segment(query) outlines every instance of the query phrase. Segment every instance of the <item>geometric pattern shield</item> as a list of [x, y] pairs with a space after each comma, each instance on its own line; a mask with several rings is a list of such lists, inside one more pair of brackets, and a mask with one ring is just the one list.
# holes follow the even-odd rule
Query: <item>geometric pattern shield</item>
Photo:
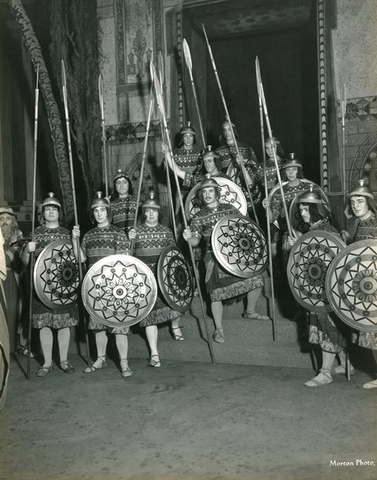
[[337, 236], [329, 232], [320, 230], [307, 233], [301, 236], [294, 244], [290, 252], [287, 269], [288, 282], [294, 297], [298, 303], [311, 312], [324, 313], [332, 311], [327, 298], [325, 284], [329, 266], [334, 259], [346, 246], [342, 240]]
[[129, 255], [118, 254], [105, 257], [93, 264], [84, 277], [82, 288], [82, 300], [89, 315], [108, 327], [131, 326], [139, 322], [148, 315], [153, 308], [157, 297], [157, 283], [151, 270], [145, 263], [138, 259]]
[[157, 266], [157, 278], [161, 293], [169, 306], [173, 309], [179, 312], [185, 312], [191, 304], [193, 297], [194, 289], [194, 285], [189, 265], [182, 253], [177, 247], [171, 245], [162, 250], [158, 259]]
[[350, 245], [337, 256], [329, 268], [328, 276], [326, 280], [326, 288], [327, 294], [330, 304], [334, 311], [341, 320], [348, 325], [360, 331], [377, 333], [377, 240], [374, 239], [358, 241]]
[[33, 275], [33, 282], [36, 293], [40, 301], [50, 309], [57, 309], [66, 308], [74, 305], [77, 301], [79, 285], [79, 273], [78, 264], [73, 252], [73, 248], [71, 242], [65, 239], [61, 239], [52, 242], [46, 247], [42, 251], [36, 259]]
[[[247, 204], [245, 196], [241, 188], [232, 181], [226, 178], [220, 177], [214, 177], [214, 180], [219, 184], [220, 192], [219, 203], [229, 203], [238, 209], [242, 215], [247, 215]], [[185, 211], [187, 219], [190, 220], [200, 209], [203, 205], [201, 201], [198, 197], [198, 191], [200, 187], [200, 182], [191, 189], [186, 198], [185, 205]]]
[[248, 218], [241, 215], [227, 215], [218, 221], [212, 231], [211, 241], [214, 254], [217, 260], [224, 269], [233, 275], [244, 278], [251, 278], [261, 273], [266, 269], [268, 261], [268, 255], [266, 242], [264, 234], [261, 228], [255, 223]]

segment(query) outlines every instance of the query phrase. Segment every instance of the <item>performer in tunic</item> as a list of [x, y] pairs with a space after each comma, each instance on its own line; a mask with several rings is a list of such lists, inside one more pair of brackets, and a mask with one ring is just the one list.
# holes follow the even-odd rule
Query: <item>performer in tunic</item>
[[252, 278], [244, 279], [234, 276], [223, 269], [221, 265], [216, 260], [211, 247], [211, 237], [212, 229], [218, 221], [225, 216], [230, 214], [239, 215], [238, 210], [230, 204], [221, 204], [218, 200], [220, 194], [219, 190], [219, 186], [215, 179], [209, 177], [202, 181], [200, 190], [204, 207], [197, 213], [193, 217], [190, 228], [186, 229], [183, 234], [185, 240], [191, 243], [193, 247], [197, 246], [202, 238], [204, 239], [206, 250], [204, 261], [206, 268], [206, 276], [205, 280], [207, 292], [210, 296], [212, 312], [216, 329], [214, 333], [214, 340], [219, 343], [224, 343], [225, 340], [222, 320], [223, 318], [223, 306], [222, 301], [234, 298], [247, 293], [247, 307], [242, 317], [251, 319], [264, 320], [269, 320], [269, 317], [260, 314], [255, 311], [256, 302], [262, 290], [263, 284], [262, 276], [258, 275]]
[[[78, 325], [78, 310], [76, 305], [72, 305], [65, 310], [53, 310], [44, 305], [37, 297], [34, 292], [33, 303], [33, 307], [32, 326], [39, 330], [40, 341], [44, 360], [43, 366], [39, 368], [36, 374], [39, 377], [43, 377], [48, 374], [53, 367], [52, 355], [53, 345], [53, 334], [52, 330], [57, 330], [57, 336], [60, 360], [60, 367], [65, 373], [70, 374], [74, 372], [74, 368], [70, 364], [67, 358], [70, 339], [70, 327]], [[35, 229], [34, 236], [34, 241], [29, 241], [21, 253], [21, 259], [24, 265], [28, 265], [30, 258], [30, 253], [34, 251], [37, 258], [44, 248], [54, 241], [62, 239], [66, 240], [70, 243], [70, 232], [58, 224], [61, 217], [61, 204], [51, 191], [43, 202], [41, 207], [40, 226]]]
[[127, 233], [133, 226], [137, 208], [136, 201], [136, 197], [132, 195], [132, 185], [128, 176], [119, 168], [113, 178], [113, 192], [110, 198], [110, 204], [113, 222], [112, 223], [116, 226], [122, 229]]
[[[276, 154], [279, 171], [281, 172], [283, 165], [284, 152], [281, 146], [280, 141], [275, 137], [267, 138], [265, 145], [265, 149], [267, 157], [266, 160], [266, 167], [267, 187], [268, 193], [277, 183], [277, 174], [273, 152], [274, 148], [276, 150]], [[265, 186], [264, 174], [261, 179], [261, 183], [263, 187]]]
[[[299, 160], [295, 158], [295, 154], [291, 153], [289, 159], [284, 162], [282, 180], [286, 182], [283, 183], [283, 192], [288, 212], [291, 202], [295, 199], [297, 195], [301, 194], [309, 189], [309, 183], [301, 181], [303, 177], [302, 170], [302, 164]], [[284, 266], [287, 264], [290, 247], [288, 243], [288, 232], [287, 221], [283, 204], [283, 199], [279, 188], [270, 199], [265, 199], [263, 204], [266, 208], [270, 207], [270, 223], [274, 222], [278, 224], [280, 232], [278, 235], [275, 235], [275, 239], [278, 243], [281, 242]]]
[[[102, 197], [102, 192], [97, 192], [96, 196], [91, 204], [91, 221], [97, 225], [84, 235], [81, 245], [80, 257], [78, 254], [77, 243], [76, 239], [80, 237], [80, 230], [79, 226], [74, 226], [72, 234], [73, 240], [74, 251], [76, 258], [82, 262], [87, 262], [89, 268], [98, 261], [108, 256], [118, 254], [129, 254], [129, 241], [127, 235], [118, 227], [111, 225], [111, 208], [109, 203], [106, 199]], [[133, 373], [128, 364], [128, 341], [129, 327], [123, 326], [110, 327], [105, 325], [93, 317], [90, 317], [88, 329], [94, 331], [97, 350], [97, 358], [92, 366], [85, 368], [84, 373], [92, 373], [107, 366], [106, 357], [106, 349], [108, 341], [107, 332], [115, 334], [116, 346], [119, 354], [121, 371], [121, 375], [125, 378], [131, 376]]]
[[[309, 329], [309, 343], [320, 346], [322, 353], [322, 365], [319, 373], [312, 379], [305, 383], [305, 386], [312, 387], [317, 387], [331, 383], [333, 380], [331, 371], [336, 355], [338, 355], [344, 369], [345, 359], [344, 349], [346, 348], [346, 340], [344, 334], [346, 329], [342, 323], [334, 314], [310, 312]], [[340, 236], [339, 232], [331, 225], [330, 213], [319, 195], [313, 191], [313, 185], [310, 185], [310, 190], [300, 195], [298, 205], [299, 211], [303, 224], [307, 226], [306, 231], [325, 231]], [[292, 247], [295, 241], [292, 237], [288, 237], [289, 246]]]
[[[131, 240], [135, 239], [135, 250], [134, 255], [145, 263], [152, 271], [157, 279], [157, 262], [162, 250], [168, 246], [176, 244], [171, 230], [167, 227], [159, 223], [159, 216], [160, 206], [154, 199], [154, 192], [151, 192], [150, 197], [142, 206], [143, 214], [145, 218], [144, 223], [135, 230], [133, 228], [129, 234]], [[179, 324], [181, 314], [168, 306], [162, 296], [160, 291], [158, 291], [157, 299], [152, 311], [140, 323], [141, 326], [146, 328], [146, 334], [150, 350], [149, 366], [154, 367], [160, 367], [161, 363], [157, 345], [158, 339], [158, 329], [157, 325], [167, 322], [171, 322], [172, 334], [173, 338], [178, 341], [184, 340]]]
[[[4, 290], [4, 298], [2, 299], [3, 309], [6, 313], [10, 342], [10, 353], [17, 351], [17, 332], [22, 333], [20, 322], [22, 307], [22, 297], [20, 287], [20, 277], [23, 267], [20, 257], [20, 253], [25, 241], [22, 233], [18, 226], [15, 214], [12, 208], [0, 207], [0, 228], [2, 232], [4, 240], [4, 248], [7, 272], [7, 276], [3, 284]], [[26, 340], [23, 336], [23, 345], [25, 345]]]
[[[354, 234], [348, 238], [349, 243], [355, 242], [368, 239], [376, 239], [377, 246], [377, 209], [372, 192], [368, 187], [364, 186], [363, 180], [359, 180], [359, 184], [349, 195], [349, 204], [346, 209], [345, 214], [350, 219], [352, 215], [356, 218]], [[371, 349], [377, 365], [377, 334], [372, 332], [367, 332], [355, 331], [352, 335], [352, 341], [361, 347]], [[377, 379], [364, 384], [363, 387], [367, 389], [377, 388]]]

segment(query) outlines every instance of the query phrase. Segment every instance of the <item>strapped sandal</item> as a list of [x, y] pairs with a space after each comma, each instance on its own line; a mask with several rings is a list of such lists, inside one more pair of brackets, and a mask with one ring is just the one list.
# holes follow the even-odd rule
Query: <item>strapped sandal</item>
[[124, 359], [120, 361], [121, 371], [121, 376], [125, 378], [129, 377], [133, 375], [133, 371], [130, 368], [128, 364], [128, 360], [126, 359]]
[[185, 339], [182, 333], [180, 334], [175, 333], [174, 331], [183, 328], [181, 327], [175, 327], [171, 326], [171, 333], [174, 340], [179, 341], [184, 341]]
[[310, 387], [318, 387], [329, 384], [333, 381], [333, 379], [331, 375], [330, 370], [321, 369], [318, 375], [309, 381], [304, 384], [305, 386]]
[[366, 389], [370, 389], [377, 388], [377, 380], [373, 380], [373, 381], [368, 382], [363, 385], [363, 388]]
[[98, 357], [96, 361], [90, 366], [89, 366], [84, 369], [84, 373], [92, 373], [96, 371], [107, 367], [106, 357]]
[[224, 335], [223, 328], [218, 328], [220, 329], [216, 329], [213, 335], [213, 338], [216, 343], [224, 343], [225, 341]]
[[26, 357], [35, 358], [36, 356], [35, 354], [30, 351], [27, 345], [23, 345], [25, 346], [21, 346], [18, 350], [18, 353]]
[[[346, 369], [345, 365], [342, 365], [342, 364], [334, 368], [334, 372], [337, 374], [346, 374]], [[355, 369], [351, 364], [350, 366], [350, 375], [354, 375], [355, 373]]]
[[64, 373], [69, 374], [73, 374], [75, 371], [74, 367], [71, 365], [70, 365], [68, 361], [64, 361], [60, 363], [60, 367], [63, 371]]
[[149, 359], [148, 366], [152, 367], [156, 367], [157, 368], [161, 367], [161, 364], [160, 359], [158, 354], [153, 354], [155, 355], [151, 355]]
[[250, 311], [245, 310], [242, 315], [242, 317], [246, 319], [263, 320], [270, 320], [270, 317], [260, 314], [255, 311], [250, 312]]
[[36, 373], [36, 376], [41, 378], [42, 377], [46, 376], [50, 371], [54, 369], [54, 365], [53, 363], [48, 367], [43, 366], [38, 369]]

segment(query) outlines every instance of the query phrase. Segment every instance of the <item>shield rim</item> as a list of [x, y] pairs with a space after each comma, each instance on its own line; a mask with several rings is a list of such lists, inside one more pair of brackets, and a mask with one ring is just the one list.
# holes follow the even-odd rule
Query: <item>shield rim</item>
[[[220, 218], [213, 228], [211, 236], [211, 244], [214, 255], [216, 259], [223, 268], [229, 273], [230, 273], [236, 277], [243, 278], [252, 278], [256, 276], [261, 274], [267, 268], [268, 264], [268, 258], [267, 243], [264, 234], [263, 230], [254, 222], [250, 218], [243, 215], [230, 214]], [[229, 263], [224, 260], [215, 247], [214, 242], [216, 242], [216, 233], [219, 229], [222, 222], [231, 219], [238, 219], [236, 218], [245, 220], [253, 225], [257, 230], [261, 234], [264, 241], [264, 247], [265, 253], [263, 256], [266, 260], [264, 264], [256, 271], [251, 274], [246, 274], [246, 272], [239, 272], [238, 276], [234, 271], [229, 268]]]
[[[327, 303], [321, 306], [316, 306], [310, 305], [304, 302], [300, 296], [296, 293], [296, 289], [293, 288], [292, 275], [290, 271], [293, 263], [293, 258], [296, 252], [298, 244], [300, 245], [309, 238], [313, 237], [312, 238], [320, 236], [324, 237], [328, 237], [330, 236], [333, 241], [338, 244], [339, 248], [344, 249], [346, 246], [344, 242], [339, 238], [330, 232], [318, 230], [312, 232], [308, 232], [298, 238], [290, 251], [286, 271], [287, 271], [288, 283], [292, 294], [296, 301], [307, 310], [316, 313], [328, 313], [332, 311], [332, 308], [327, 300]], [[329, 269], [332, 262], [330, 262], [326, 272], [326, 279], [328, 274]], [[326, 296], [327, 298], [327, 294], [324, 283], [323, 287], [325, 290]], [[296, 244], [296, 250], [294, 248]]]
[[[186, 311], [190, 308], [193, 299], [194, 291], [194, 284], [192, 275], [188, 264], [187, 263], [182, 251], [178, 247], [171, 245], [164, 248], [161, 252], [158, 259], [157, 264], [157, 275], [158, 285], [160, 289], [162, 295], [164, 299], [170, 308], [174, 309], [179, 312], [182, 313]], [[191, 286], [191, 290], [190, 301], [187, 306], [181, 306], [174, 303], [171, 298], [167, 293], [165, 288], [163, 287], [164, 283], [163, 276], [163, 263], [166, 256], [168, 252], [173, 250], [177, 251], [185, 262], [187, 266], [187, 269]]]
[[[33, 273], [33, 279], [34, 289], [36, 294], [38, 298], [44, 305], [52, 310], [56, 310], [60, 311], [69, 308], [71, 308], [77, 304], [80, 291], [80, 278], [78, 284], [76, 291], [76, 299], [69, 303], [64, 305], [58, 305], [50, 301], [46, 301], [42, 297], [41, 283], [38, 281], [37, 271], [45, 256], [48, 251], [52, 250], [58, 246], [63, 245], [61, 246], [70, 245], [73, 252], [73, 245], [70, 239], [57, 239], [47, 245], [40, 253], [35, 261]], [[76, 258], [77, 268], [79, 268], [78, 263]]]
[[[327, 199], [329, 202], [328, 198], [325, 193], [319, 185], [314, 182], [310, 180], [305, 178], [298, 179], [304, 183], [311, 184], [313, 184], [314, 185], [316, 189], [320, 190], [321, 192]], [[278, 182], [271, 190], [268, 196], [268, 197], [270, 203], [273, 196], [276, 192], [280, 190], [280, 186]], [[286, 181], [283, 181], [282, 183], [282, 187], [286, 186], [290, 182]]]
[[[89, 268], [82, 282], [81, 293], [83, 304], [88, 314], [107, 327], [113, 328], [121, 326], [130, 327], [142, 321], [152, 310], [155, 304], [157, 297], [157, 283], [152, 271], [146, 264], [139, 259], [130, 255], [120, 254], [116, 254], [107, 256], [99, 260]], [[89, 305], [85, 293], [85, 286], [93, 276], [93, 272], [104, 264], [121, 260], [125, 260], [131, 258], [130, 262], [143, 265], [147, 272], [148, 276], [151, 280], [152, 285], [151, 288], [152, 301], [150, 304], [150, 308], [145, 311], [140, 317], [131, 321], [124, 321], [121, 323], [106, 323], [106, 319], [98, 315], [95, 311], [88, 307]]]
[[[223, 182], [236, 191], [237, 195], [239, 196], [242, 210], [243, 211], [239, 210], [243, 216], [247, 214], [247, 203], [246, 198], [242, 190], [236, 183], [229, 179], [224, 177], [211, 177], [222, 187], [221, 182]], [[189, 192], [186, 198], [185, 205], [185, 209], [186, 217], [188, 220], [192, 219], [196, 212], [192, 216], [190, 207], [193, 199], [196, 195], [200, 187], [200, 183], [197, 183]], [[223, 203], [231, 203], [229, 202], [220, 202]], [[196, 210], [199, 211], [200, 209]]]
[[337, 256], [331, 264], [329, 268], [328, 274], [332, 274], [326, 276], [326, 293], [333, 310], [340, 320], [349, 326], [354, 329], [362, 332], [377, 333], [377, 325], [375, 326], [370, 325], [370, 326], [363, 324], [359, 324], [345, 316], [342, 310], [337, 309], [337, 304], [333, 297], [330, 282], [338, 263], [355, 248], [372, 246], [376, 247], [377, 243], [377, 239], [368, 239], [355, 242], [349, 245], [341, 252]]

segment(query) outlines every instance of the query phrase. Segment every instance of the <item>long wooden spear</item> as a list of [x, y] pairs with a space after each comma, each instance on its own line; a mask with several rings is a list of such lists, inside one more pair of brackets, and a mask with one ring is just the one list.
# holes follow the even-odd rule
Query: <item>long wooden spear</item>
[[185, 38], [183, 41], [183, 48], [185, 60], [186, 65], [189, 72], [190, 79], [192, 87], [193, 95], [196, 109], [198, 118], [199, 125], [203, 146], [204, 149], [206, 147], [206, 143], [203, 126], [199, 106], [196, 89], [193, 76], [193, 66], [191, 54], [189, 46]]
[[[32, 194], [32, 212], [31, 241], [35, 242], [35, 221], [36, 199], [36, 179], [37, 157], [38, 127], [38, 117], [39, 95], [39, 65], [37, 65], [36, 77], [35, 96], [34, 123], [33, 157], [33, 171]], [[31, 375], [31, 337], [32, 327], [33, 305], [33, 281], [34, 261], [35, 259], [34, 252], [30, 252], [30, 285], [29, 308], [28, 339], [27, 375], [27, 379], [30, 379]]]
[[106, 135], [105, 128], [104, 102], [103, 91], [103, 81], [101, 73], [98, 79], [99, 99], [101, 118], [101, 123], [102, 145], [103, 171], [104, 175], [105, 193], [107, 199], [109, 197], [108, 176], [107, 153]]
[[[271, 306], [273, 326], [273, 340], [277, 341], [276, 315], [275, 298], [274, 279], [272, 249], [270, 218], [270, 210], [268, 205], [266, 209], [267, 225], [267, 237], [268, 243], [269, 265], [270, 274], [271, 294]], [[261, 95], [259, 89], [259, 84], [257, 80], [260, 119], [261, 137], [262, 148], [263, 158], [264, 180], [265, 186], [265, 198], [268, 199], [268, 186], [267, 181], [266, 162], [265, 141], [264, 126], [263, 109]]]
[[[165, 164], [166, 176], [168, 191], [170, 210], [171, 220], [172, 218], [174, 237], [177, 244], [178, 238], [176, 222], [174, 208], [173, 196], [172, 192], [170, 176], [170, 170], [165, 157]], [[163, 98], [165, 75], [164, 62], [161, 50], [159, 53], [158, 60], [159, 80], [160, 78], [161, 92], [162, 98]], [[160, 117], [161, 138], [164, 143], [164, 133], [162, 125], [162, 121]]]
[[[147, 152], [148, 139], [150, 130], [151, 117], [153, 109], [154, 102], [153, 97], [153, 84], [150, 91], [149, 109], [145, 136], [143, 150], [142, 160], [140, 172], [138, 189], [137, 193], [136, 202], [136, 211], [133, 228], [136, 232], [137, 222], [137, 214], [139, 209], [141, 193], [142, 184], [144, 172], [146, 158]], [[132, 238], [130, 250], [132, 255], [135, 238], [134, 240]]]
[[[73, 197], [74, 215], [75, 225], [79, 225], [78, 218], [77, 209], [77, 205], [75, 189], [75, 183], [73, 165], [72, 151], [70, 131], [70, 124], [68, 106], [67, 84], [66, 77], [65, 67], [63, 59], [61, 60], [62, 74], [62, 83], [63, 97], [66, 126], [67, 141], [69, 158], [71, 180]], [[77, 249], [79, 277], [80, 285], [81, 285], [83, 280], [83, 276], [81, 258], [81, 254], [80, 241], [78, 237], [74, 237], [77, 244]], [[87, 328], [85, 316], [83, 318], [84, 331], [85, 333], [86, 346], [87, 364], [90, 365], [89, 341]]]
[[[217, 70], [212, 51], [207, 35], [204, 25], [202, 23], [202, 27], [204, 34], [210, 58], [219, 89], [227, 120], [229, 124], [233, 140], [237, 155], [239, 158], [240, 153], [237, 140], [234, 131], [233, 126], [223, 92], [219, 76]], [[245, 167], [241, 160], [240, 165], [244, 180], [248, 194], [256, 223], [259, 224], [258, 216], [256, 212], [248, 182]]]
[[346, 131], [345, 127], [346, 111], [346, 86], [343, 82], [343, 87], [341, 104], [342, 126], [342, 153], [341, 160], [342, 158], [341, 165], [342, 184], [343, 196], [343, 209], [346, 205], [347, 196], [346, 179]]
[[[162, 118], [167, 142], [171, 158], [173, 158], [171, 142], [168, 129], [163, 99], [160, 85], [153, 62], [150, 62], [151, 75], [154, 81], [155, 90], [157, 102]], [[198, 292], [199, 296], [207, 340], [211, 357], [212, 363], [215, 363], [215, 359], [212, 342], [209, 334], [203, 300], [201, 290], [199, 287]], [[173, 162], [172, 166], [181, 209], [183, 218], [184, 228], [187, 230], [188, 226], [181, 192], [177, 173], [175, 163]], [[199, 276], [196, 265], [192, 246], [190, 242], [188, 242], [189, 251], [196, 282], [198, 286], [200, 285]]]
[[291, 237], [294, 237], [292, 230], [289, 216], [285, 198], [282, 184], [278, 162], [276, 152], [276, 145], [273, 139], [272, 131], [268, 114], [267, 106], [265, 98], [263, 85], [261, 75], [259, 61], [258, 57], [256, 57], [255, 63], [257, 79], [258, 91], [261, 99], [267, 127], [269, 136], [271, 140], [271, 144], [275, 166], [283, 204], [284, 211], [286, 216], [288, 232]]

